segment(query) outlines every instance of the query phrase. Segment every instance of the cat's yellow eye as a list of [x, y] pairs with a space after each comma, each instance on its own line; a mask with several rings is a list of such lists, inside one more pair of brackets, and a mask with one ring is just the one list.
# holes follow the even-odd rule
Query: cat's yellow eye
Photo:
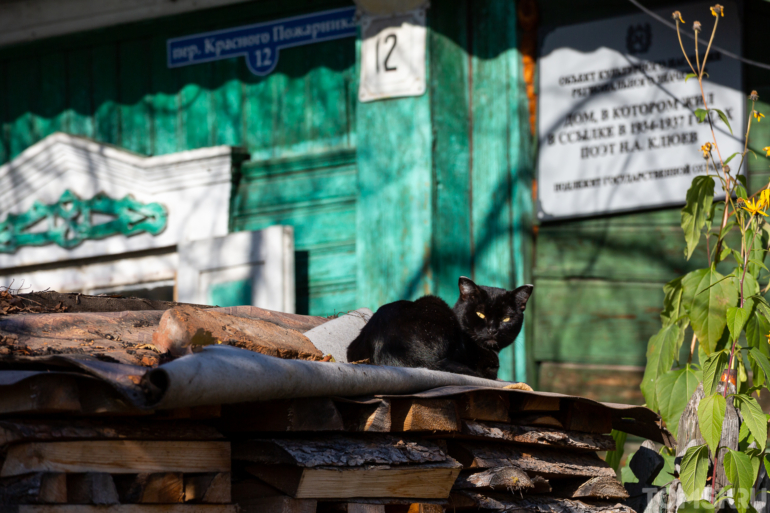
[[502, 322], [509, 322], [510, 320], [510, 318], [504, 318]]
[[482, 319], [486, 318], [485, 317], [485, 315], [480, 312], [476, 312], [477, 315]]

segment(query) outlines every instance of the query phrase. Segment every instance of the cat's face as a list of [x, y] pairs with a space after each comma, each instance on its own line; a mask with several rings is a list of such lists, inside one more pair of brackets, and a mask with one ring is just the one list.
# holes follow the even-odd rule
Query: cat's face
[[475, 342], [485, 347], [498, 351], [511, 344], [519, 333], [522, 326], [525, 308], [533, 289], [533, 285], [524, 285], [511, 291], [493, 287], [478, 286], [471, 280], [462, 276], [459, 280], [460, 297], [455, 305], [454, 310], [463, 329]]

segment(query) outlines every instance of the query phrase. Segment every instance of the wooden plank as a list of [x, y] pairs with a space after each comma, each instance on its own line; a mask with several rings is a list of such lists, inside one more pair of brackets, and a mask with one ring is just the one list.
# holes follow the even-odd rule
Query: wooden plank
[[28, 379], [10, 386], [2, 387], [2, 393], [0, 393], [0, 413], [6, 414], [13, 413], [44, 413], [67, 412], [81, 412], [81, 407], [77, 379], [68, 377], [41, 375], [32, 379]]
[[628, 493], [620, 482], [614, 477], [605, 476], [607, 477], [595, 477], [585, 481], [574, 480], [557, 484], [553, 484], [552, 494], [557, 497], [571, 499], [604, 500], [624, 500], [630, 497]]
[[318, 505], [317, 512], [320, 513], [386, 513], [386, 505], [354, 503], [323, 502]]
[[232, 455], [233, 460], [248, 461], [266, 464], [287, 464], [305, 467], [332, 466], [349, 467], [362, 465], [393, 464], [403, 465], [414, 463], [444, 462], [448, 460], [445, 452], [439, 444], [428, 440], [408, 439], [394, 436], [373, 434], [364, 438], [356, 438], [337, 435], [332, 435], [310, 439], [297, 438], [241, 441], [234, 441]]
[[509, 419], [509, 394], [486, 391], [481, 391], [463, 394], [457, 398], [458, 410], [462, 419], [499, 422], [507, 422]]
[[582, 432], [599, 434], [610, 433], [612, 429], [613, 420], [610, 410], [605, 407], [576, 401], [573, 401], [568, 404], [564, 422], [563, 422], [565, 429]]
[[161, 421], [145, 422], [132, 419], [122, 419], [118, 423], [113, 420], [69, 418], [65, 420], [49, 419], [27, 419], [22, 420], [10, 419], [0, 421], [0, 447], [13, 443], [28, 441], [98, 440], [103, 439], [180, 440], [204, 441], [209, 440], [220, 440], [225, 437], [212, 427], [200, 423], [177, 421]]
[[558, 428], [564, 428], [563, 422], [558, 418], [552, 415], [544, 414], [531, 414], [527, 415], [513, 415], [510, 420], [511, 424], [527, 426], [538, 426]]
[[231, 474], [227, 472], [212, 474], [186, 474], [184, 477], [184, 498], [185, 502], [219, 503], [231, 503]]
[[436, 504], [415, 503], [409, 506], [408, 513], [444, 513], [444, 507], [440, 505]]
[[114, 505], [120, 502], [115, 484], [111, 475], [106, 473], [94, 472], [67, 474], [66, 478], [67, 494], [67, 503], [74, 504]]
[[471, 421], [463, 421], [462, 435], [480, 440], [484, 439], [504, 441], [527, 445], [539, 445], [581, 451], [606, 451], [615, 449], [615, 442], [610, 435], [583, 433], [558, 429], [530, 426], [521, 426], [499, 423], [486, 423]]
[[49, 503], [67, 503], [67, 485], [66, 474], [60, 473], [35, 473], [5, 478], [0, 478], [0, 504]]
[[37, 471], [86, 472], [92, 471], [114, 473], [163, 472], [228, 472], [230, 468], [230, 442], [212, 442], [142, 441], [112, 440], [110, 441], [44, 442], [22, 443], [9, 448], [0, 476], [8, 476]]
[[531, 475], [538, 475], [548, 478], [566, 478], [580, 476], [590, 477], [601, 476], [615, 476], [614, 470], [610, 467], [594, 453], [573, 453], [562, 451], [534, 448], [529, 448], [525, 451], [515, 446], [510, 445], [469, 442], [450, 440], [448, 444], [449, 454], [463, 464], [463, 468], [478, 468], [483, 469], [516, 466]]
[[[624, 365], [645, 365], [646, 341], [661, 328], [659, 315], [663, 298], [662, 283], [624, 283], [584, 280], [563, 280], [537, 279], [535, 287], [535, 300], [537, 304], [547, 304], [548, 308], [538, 308], [534, 320], [535, 324], [534, 359], [561, 362]], [[624, 347], [622, 352], [616, 351], [617, 347]]]
[[336, 401], [335, 404], [342, 418], [346, 430], [351, 431], [376, 432], [391, 432], [391, 403], [389, 399], [382, 399], [378, 402], [373, 404], [360, 404], [352, 402], [342, 401]]
[[262, 480], [295, 498], [337, 499], [342, 498], [369, 497], [434, 498], [444, 498], [448, 496], [451, 488], [460, 471], [460, 466], [453, 462], [420, 465], [378, 466], [347, 468], [341, 467], [305, 468], [277, 465], [248, 466], [246, 470]]
[[485, 509], [512, 511], [525, 511], [535, 513], [635, 513], [632, 509], [621, 504], [605, 503], [588, 503], [575, 500], [536, 496], [518, 497], [496, 493], [483, 495], [475, 492], [467, 491], [459, 491], [458, 495], [462, 494], [471, 499], [475, 507]]
[[[430, 89], [432, 125], [434, 130], [433, 141], [433, 165], [436, 183], [442, 184], [435, 189], [435, 202], [433, 214], [433, 247], [431, 253], [431, 265], [434, 275], [433, 293], [453, 305], [458, 296], [457, 280], [459, 276], [467, 275], [472, 266], [471, 219], [471, 202], [457, 199], [470, 197], [469, 186], [471, 177], [470, 140], [468, 136], [471, 125], [468, 84], [467, 28], [468, 22], [460, 13], [467, 14], [467, 2], [460, 0], [445, 1], [443, 9], [429, 9], [427, 13], [432, 30], [428, 32], [428, 43], [430, 50], [428, 85]], [[446, 84], [457, 84], [447, 88]]]
[[623, 404], [644, 404], [645, 400], [641, 394], [640, 387], [645, 367], [636, 366], [602, 365], [542, 362], [539, 371], [538, 386], [539, 390], [579, 396], [602, 402], [611, 402]]
[[452, 399], [391, 399], [391, 431], [395, 432], [424, 431], [460, 431], [460, 425], [456, 402]]
[[118, 495], [121, 503], [157, 503], [168, 504], [185, 502], [185, 487], [182, 473], [168, 473], [142, 473], [135, 475], [115, 475], [114, 479]]
[[511, 398], [511, 407], [512, 411], [520, 412], [537, 411], [543, 412], [554, 411], [559, 411], [561, 407], [561, 398], [557, 397], [547, 397], [521, 394]]
[[238, 502], [239, 511], [246, 513], [316, 513], [317, 501], [309, 499], [295, 499], [285, 496], [277, 496], [275, 497], [267, 497], [254, 499], [244, 502]]
[[528, 475], [518, 467], [500, 467], [486, 470], [481, 472], [470, 473], [462, 472], [453, 486], [453, 490], [471, 489], [475, 490], [506, 491], [510, 493], [519, 492], [530, 492], [535, 488]]
[[229, 405], [223, 405], [222, 417], [216, 424], [220, 430], [227, 432], [253, 432], [288, 431], [292, 432], [311, 431], [341, 431], [345, 429], [342, 418], [333, 401], [328, 398], [302, 398], [304, 399], [281, 400]]
[[18, 509], [18, 513], [238, 513], [238, 507], [235, 505], [212, 505], [184, 504], [162, 505], [134, 504], [122, 504], [120, 505], [100, 506], [92, 505], [21, 505]]

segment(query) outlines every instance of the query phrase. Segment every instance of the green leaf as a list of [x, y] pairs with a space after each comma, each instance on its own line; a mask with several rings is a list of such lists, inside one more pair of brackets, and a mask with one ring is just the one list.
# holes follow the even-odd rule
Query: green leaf
[[715, 111], [719, 116], [721, 120], [725, 123], [730, 131], [731, 135], [732, 134], [732, 130], [730, 124], [726, 115], [724, 112], [718, 109], [709, 109]]
[[722, 433], [722, 429], [726, 408], [726, 400], [721, 394], [715, 393], [704, 397], [699, 404], [697, 413], [698, 417], [700, 431], [708, 445], [712, 454], [716, 454]]
[[695, 73], [688, 73], [685, 78], [685, 84], [689, 78], [696, 78], [699, 76]]
[[699, 123], [705, 122], [704, 121], [708, 113], [708, 111], [704, 109], [700, 108], [699, 108], [694, 111], [694, 114], [698, 120]]
[[681, 225], [684, 233], [687, 246], [685, 251], [685, 255], [688, 260], [691, 256], [698, 243], [706, 221], [706, 215], [710, 210], [713, 202], [715, 181], [709, 176], [696, 176], [693, 180], [686, 196], [686, 204], [681, 213]]
[[678, 319], [685, 313], [682, 309], [682, 298], [683, 292], [682, 283], [682, 277], [678, 277], [668, 283], [663, 287], [664, 295], [663, 309], [661, 313], [661, 321], [664, 326], [674, 322]]
[[687, 404], [702, 378], [702, 373], [694, 369], [691, 365], [687, 365], [685, 369], [671, 371], [659, 377], [656, 388], [656, 393], [660, 414], [671, 433], [677, 436], [679, 420]]
[[[713, 268], [695, 270], [686, 275], [681, 282], [684, 290], [682, 299], [684, 308], [688, 310], [691, 324], [696, 335], [707, 355], [714, 352], [725, 328], [727, 307], [735, 306], [738, 300], [738, 292], [732, 280], [719, 281], [725, 278]], [[704, 294], [698, 294], [702, 291], [708, 289]]]
[[761, 261], [755, 258], [752, 258], [748, 261], [768, 271], [768, 269], [765, 264]]
[[627, 435], [625, 432], [619, 431], [612, 429], [611, 434], [615, 442], [616, 449], [611, 451], [607, 451], [605, 458], [605, 462], [617, 473], [624, 452]]
[[767, 418], [759, 405], [754, 398], [744, 395], [736, 395], [735, 397], [738, 401], [743, 418], [759, 447], [764, 450], [767, 440]]
[[670, 370], [678, 354], [679, 349], [683, 341], [684, 331], [677, 322], [661, 328], [658, 333], [652, 336], [649, 341], [646, 355], [647, 361], [641, 387], [647, 406], [655, 412], [658, 408], [655, 390], [658, 378]]
[[760, 385], [765, 382], [766, 378], [770, 383], [770, 361], [765, 354], [764, 355], [759, 348], [751, 347], [748, 355], [754, 376], [754, 385]]
[[728, 356], [724, 350], [710, 355], [703, 366], [704, 382], [704, 394], [708, 395], [714, 392], [721, 377], [722, 371], [726, 368], [728, 361]]
[[689, 448], [684, 455], [680, 465], [680, 481], [687, 500], [696, 500], [702, 498], [703, 489], [705, 488], [709, 463], [708, 445], [702, 445]]
[[732, 484], [734, 488], [733, 499], [739, 512], [745, 512], [750, 502], [750, 491], [754, 484], [753, 475], [753, 469], [750, 457], [746, 454], [741, 452], [728, 449], [724, 456], [724, 461], [725, 475]]
[[734, 307], [729, 307], [727, 310], [727, 325], [733, 340], [739, 337], [749, 317], [749, 313], [744, 308]]
[[685, 502], [681, 504], [677, 510], [677, 513], [715, 513], [715, 506], [706, 500], [695, 500], [693, 501]]
[[[740, 152], [736, 152], [732, 154], [724, 161], [724, 164], [728, 164], [734, 157], [740, 154]], [[743, 177], [743, 175], [739, 175], [739, 179], [741, 177]], [[744, 182], [741, 182], [746, 186], [745, 180]], [[745, 179], [745, 177], [744, 176], [744, 181]]]

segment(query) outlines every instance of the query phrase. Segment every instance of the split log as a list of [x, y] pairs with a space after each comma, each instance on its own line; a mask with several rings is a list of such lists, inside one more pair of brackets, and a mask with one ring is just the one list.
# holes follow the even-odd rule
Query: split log
[[120, 503], [148, 503], [171, 504], [184, 502], [184, 488], [183, 475], [179, 473], [142, 473], [135, 475], [115, 475], [114, 479]]
[[193, 347], [222, 343], [281, 358], [319, 360], [324, 356], [303, 334], [266, 321], [230, 315], [217, 311], [198, 309], [191, 306], [179, 306], [163, 313], [160, 324], [153, 337], [153, 345], [163, 352], [168, 352], [173, 356], [181, 356], [193, 353]]
[[391, 398], [391, 431], [395, 432], [426, 431], [460, 431], [460, 424], [455, 401], [451, 399], [419, 399], [415, 398], [401, 399]]
[[466, 468], [490, 468], [515, 466], [520, 468], [529, 474], [540, 475], [547, 478], [567, 478], [580, 476], [589, 477], [603, 476], [614, 477], [615, 473], [611, 467], [594, 453], [574, 453], [536, 448], [528, 448], [524, 451], [515, 446], [496, 444], [488, 444], [450, 440], [448, 444], [450, 456], [458, 460]]
[[256, 440], [241, 442], [233, 442], [232, 459], [267, 464], [286, 464], [304, 467], [332, 466], [347, 467], [365, 465], [445, 462], [450, 459], [436, 443], [425, 440], [407, 440], [387, 435], [378, 435], [361, 439], [345, 437], [340, 435], [334, 435], [323, 438], [309, 439], [286, 439]]
[[458, 495], [462, 494], [470, 498], [476, 508], [510, 512], [521, 511], [536, 513], [636, 513], [628, 507], [620, 504], [604, 503], [594, 503], [590, 504], [575, 500], [536, 496], [518, 497], [507, 495], [495, 494], [483, 495], [478, 493], [466, 491], [458, 491]]
[[489, 391], [477, 391], [463, 394], [457, 398], [458, 410], [462, 419], [499, 422], [507, 422], [509, 419], [509, 394], [505, 393]]
[[184, 501], [189, 502], [212, 503], [231, 503], [231, 474], [227, 472], [211, 474], [186, 474], [184, 477]]
[[258, 465], [246, 467], [248, 472], [294, 498], [309, 498], [324, 499], [369, 497], [434, 498], [446, 498], [462, 467], [456, 461], [447, 462], [419, 465], [402, 465], [394, 466], [384, 465], [360, 467], [324, 467], [306, 468], [284, 465]]
[[36, 504], [67, 503], [66, 473], [34, 473], [0, 479], [0, 504]]
[[104, 441], [41, 442], [23, 443], [10, 447], [0, 473], [2, 477], [33, 472], [68, 472], [72, 473], [96, 471], [115, 474], [149, 472], [228, 472], [230, 468], [230, 444], [226, 442], [133, 441], [119, 440]]
[[557, 497], [570, 499], [611, 500], [623, 500], [628, 499], [629, 495], [621, 483], [614, 477], [595, 477], [586, 481], [574, 480], [565, 481], [557, 483], [552, 481], [552, 494]]
[[246, 502], [238, 502], [239, 511], [243, 513], [316, 513], [317, 509], [317, 501], [309, 499], [295, 499], [285, 496], [276, 496], [274, 497], [268, 497], [253, 499]]
[[345, 430], [356, 432], [391, 432], [391, 403], [390, 399], [378, 399], [370, 403], [362, 403], [346, 400], [340, 398], [335, 400], [335, 405], [343, 420]]
[[301, 399], [268, 401], [264, 402], [242, 403], [222, 405], [222, 419], [215, 425], [224, 432], [278, 432], [287, 431], [291, 432], [312, 431], [345, 431], [342, 418], [333, 401], [328, 398], [303, 398]]
[[474, 473], [461, 473], [452, 490], [470, 489], [475, 490], [504, 491], [512, 492], [519, 491], [530, 492], [534, 489], [534, 485], [527, 474], [517, 467], [500, 467]]
[[18, 513], [238, 513], [238, 507], [233, 505], [174, 504], [168, 505], [125, 504], [107, 506], [85, 505], [23, 505], [18, 507]]
[[[61, 293], [53, 291], [19, 294], [18, 297], [33, 301], [45, 310], [55, 309], [60, 306], [70, 313], [93, 312], [116, 312], [158, 310], [162, 311], [184, 304], [182, 303], [128, 297], [88, 295], [76, 293]], [[194, 305], [200, 308], [213, 308], [205, 305]]]
[[48, 419], [0, 420], [0, 447], [13, 443], [33, 441], [49, 441], [117, 439], [164, 440], [184, 440], [199, 441], [223, 439], [223, 435], [212, 427], [197, 423], [165, 421], [142, 422], [128, 419], [117, 422], [97, 419], [79, 419], [69, 418], [65, 420]]
[[462, 434], [451, 436], [482, 440], [486, 439], [510, 442], [526, 445], [536, 445], [563, 448], [570, 450], [592, 452], [614, 450], [615, 444], [614, 439], [608, 435], [575, 432], [543, 427], [521, 426], [508, 424], [468, 421], [462, 421]]
[[230, 315], [255, 320], [265, 321], [274, 324], [283, 328], [303, 333], [329, 321], [329, 319], [323, 317], [285, 313], [281, 312], [264, 309], [254, 306], [245, 305], [243, 306], [236, 306], [212, 308], [211, 311], [221, 312]]
[[74, 504], [114, 505], [120, 502], [114, 481], [110, 474], [97, 472], [81, 473], [67, 474], [66, 478], [67, 496], [67, 503]]

